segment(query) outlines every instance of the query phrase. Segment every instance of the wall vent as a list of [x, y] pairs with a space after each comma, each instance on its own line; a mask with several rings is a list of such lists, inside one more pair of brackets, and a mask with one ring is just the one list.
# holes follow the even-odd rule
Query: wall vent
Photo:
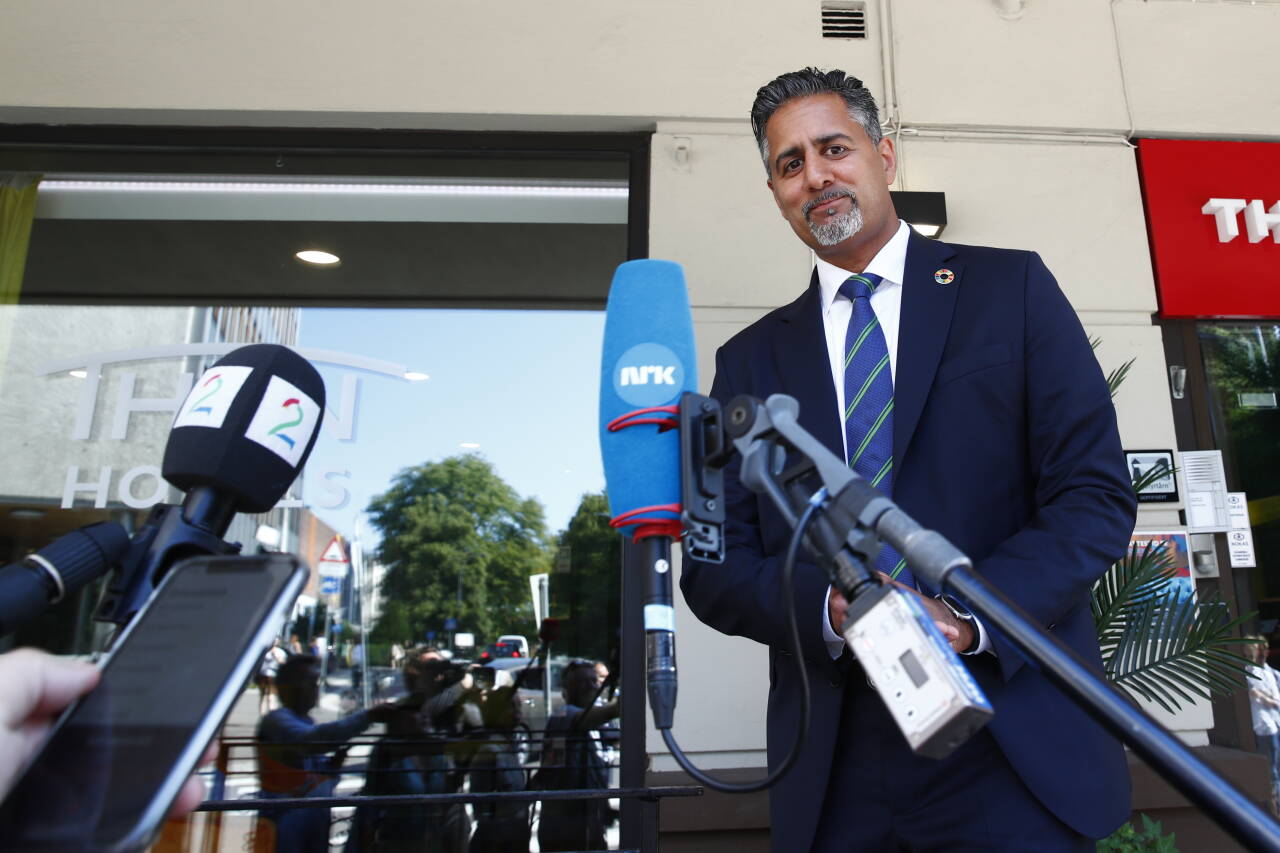
[[822, 35], [824, 38], [863, 39], [867, 38], [866, 25], [866, 3], [861, 0], [827, 0], [821, 4]]

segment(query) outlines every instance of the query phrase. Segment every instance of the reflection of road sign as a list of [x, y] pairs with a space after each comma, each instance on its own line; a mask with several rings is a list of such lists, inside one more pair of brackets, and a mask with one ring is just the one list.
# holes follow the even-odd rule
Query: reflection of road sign
[[317, 569], [320, 577], [345, 577], [350, 567], [350, 562], [340, 536], [335, 535], [323, 552], [318, 562]]
[[461, 648], [465, 648], [474, 647], [475, 643], [473, 633], [461, 633], [461, 632], [454, 635], [454, 646]]
[[434, 640], [437, 634], [437, 632], [433, 630], [429, 630], [425, 632], [426, 639], [429, 641]]
[[335, 595], [340, 593], [342, 578], [331, 576], [321, 576], [320, 593], [328, 595], [329, 594]]
[[549, 594], [549, 573], [540, 573], [529, 576], [535, 624], [540, 625], [548, 610]]
[[455, 631], [458, 626], [457, 619], [450, 617], [445, 620], [444, 625], [444, 629], [447, 631]]

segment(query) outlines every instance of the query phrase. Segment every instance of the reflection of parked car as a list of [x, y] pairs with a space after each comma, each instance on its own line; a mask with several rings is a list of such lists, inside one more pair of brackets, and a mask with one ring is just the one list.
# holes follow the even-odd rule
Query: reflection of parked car
[[514, 644], [519, 654], [516, 656], [528, 658], [529, 654], [529, 647], [528, 640], [522, 635], [503, 635], [498, 637], [497, 642], [502, 643]]
[[482, 663], [487, 663], [493, 660], [510, 658], [527, 659], [527, 649], [523, 653], [520, 647], [516, 642], [500, 640], [487, 646], [477, 659]]
[[551, 660], [550, 697], [551, 707], [548, 715], [544, 690], [544, 668], [541, 660], [524, 658], [501, 658], [486, 663], [491, 668], [508, 672], [519, 685], [518, 696], [523, 720], [533, 732], [540, 734], [545, 729], [548, 716], [556, 714], [564, 703], [561, 693], [561, 673], [571, 659], [564, 656], [555, 656]]

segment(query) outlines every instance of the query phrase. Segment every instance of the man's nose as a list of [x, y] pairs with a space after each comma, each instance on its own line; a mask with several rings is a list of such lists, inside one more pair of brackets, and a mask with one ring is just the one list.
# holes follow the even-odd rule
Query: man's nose
[[811, 189], [822, 189], [834, 182], [829, 162], [819, 157], [807, 157], [805, 161], [805, 178], [808, 185]]

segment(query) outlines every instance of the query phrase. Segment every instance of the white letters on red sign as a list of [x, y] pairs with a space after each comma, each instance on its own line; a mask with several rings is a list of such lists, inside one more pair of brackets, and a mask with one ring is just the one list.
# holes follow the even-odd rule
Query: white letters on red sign
[[1244, 212], [1245, 230], [1250, 243], [1259, 243], [1270, 234], [1275, 243], [1280, 244], [1280, 200], [1265, 211], [1262, 200], [1252, 200], [1247, 202], [1243, 199], [1211, 198], [1203, 205], [1201, 213], [1214, 216], [1219, 241], [1224, 243], [1229, 242], [1239, 236], [1238, 213]]

